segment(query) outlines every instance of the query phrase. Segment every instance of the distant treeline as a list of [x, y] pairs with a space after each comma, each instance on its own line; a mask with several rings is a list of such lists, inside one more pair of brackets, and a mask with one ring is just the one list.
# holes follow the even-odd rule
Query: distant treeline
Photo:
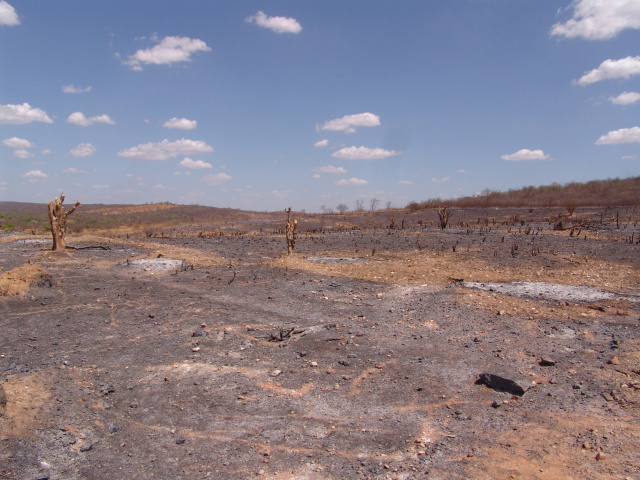
[[584, 183], [573, 182], [562, 185], [556, 183], [546, 186], [535, 187], [531, 186], [518, 189], [514, 189], [503, 192], [486, 189], [479, 194], [474, 196], [454, 199], [431, 199], [420, 202], [410, 202], [406, 207], [411, 210], [434, 208], [444, 205], [462, 208], [505, 207], [565, 207], [570, 208], [592, 206], [625, 206], [640, 205], [640, 177], [622, 179], [596, 180]]

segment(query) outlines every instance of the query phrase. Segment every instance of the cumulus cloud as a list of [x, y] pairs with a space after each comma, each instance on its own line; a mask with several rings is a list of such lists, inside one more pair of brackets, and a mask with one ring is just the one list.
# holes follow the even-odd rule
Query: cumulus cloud
[[79, 174], [86, 173], [82, 170], [71, 167], [69, 168], [65, 168], [67, 169], [63, 170], [64, 173]]
[[335, 181], [335, 185], [344, 186], [358, 186], [365, 185], [369, 183], [367, 180], [355, 178], [356, 177], [353, 177], [349, 179], [342, 179], [336, 182]]
[[179, 62], [186, 62], [191, 61], [191, 57], [194, 53], [211, 50], [204, 41], [197, 39], [193, 39], [186, 37], [168, 36], [160, 41], [160, 43], [149, 49], [140, 49], [133, 54], [128, 56], [128, 60], [124, 61], [124, 64], [129, 66], [132, 70], [141, 71], [143, 64], [168, 65]]
[[357, 129], [354, 127], [372, 127], [380, 125], [380, 117], [370, 112], [360, 113], [361, 114], [346, 115], [341, 118], [331, 120], [326, 122], [320, 126], [320, 130], [337, 131], [342, 131], [346, 133], [354, 133]]
[[15, 158], [24, 159], [30, 158], [35, 156], [32, 153], [27, 150], [23, 149], [18, 149], [14, 150], [13, 155]]
[[348, 172], [342, 167], [336, 167], [332, 165], [328, 165], [326, 166], [318, 167], [311, 170], [313, 172], [325, 174], [345, 174]]
[[233, 178], [231, 176], [225, 173], [219, 173], [217, 174], [210, 174], [203, 177], [201, 180], [210, 185], [216, 186], [228, 182]]
[[411, 181], [401, 180], [397, 182], [397, 184], [402, 185], [412, 185], [415, 183]]
[[402, 154], [400, 152], [379, 148], [357, 147], [353, 146], [343, 148], [333, 153], [331, 157], [352, 160], [363, 160], [382, 159]]
[[20, 20], [16, 12], [14, 7], [4, 0], [0, 1], [0, 25], [13, 26], [20, 24]]
[[314, 147], [321, 148], [321, 147], [325, 147], [328, 145], [329, 141], [328, 139], [324, 139], [314, 143]]
[[47, 179], [48, 175], [39, 170], [32, 170], [20, 176], [26, 178], [32, 181], [34, 181], [40, 179]]
[[81, 87], [70, 84], [71, 85], [66, 85], [62, 86], [62, 91], [65, 93], [69, 93], [74, 94], [91, 92], [92, 88], [91, 86]]
[[613, 38], [625, 29], [640, 29], [640, 3], [636, 0], [577, 0], [572, 3], [573, 11], [573, 17], [564, 23], [557, 23], [552, 26], [551, 35], [562, 36], [569, 38], [574, 38], [578, 37], [589, 40], [604, 40]]
[[450, 179], [450, 177], [445, 177], [440, 179], [433, 177], [432, 180], [432, 182], [437, 183], [445, 183], [449, 181]]
[[189, 120], [185, 118], [179, 118], [174, 117], [164, 123], [163, 126], [166, 128], [188, 130], [195, 129], [197, 125], [197, 121], [193, 120]]
[[640, 127], [636, 126], [637, 127], [618, 129], [620, 130], [611, 131], [606, 134], [602, 136], [596, 141], [596, 145], [616, 144], [627, 143], [640, 143]]
[[619, 78], [628, 79], [632, 76], [636, 75], [640, 75], [640, 56], [633, 57], [629, 56], [624, 58], [616, 60], [608, 59], [602, 62], [599, 67], [592, 70], [584, 75], [579, 79], [574, 82], [579, 85], [583, 86], [609, 79], [615, 79]]
[[627, 160], [636, 160], [638, 157], [639, 156], [635, 154], [633, 155], [625, 155], [621, 157], [622, 159]]
[[632, 104], [640, 100], [640, 93], [636, 92], [624, 92], [619, 95], [615, 97], [610, 97], [609, 99], [613, 104], [620, 105], [625, 105]]
[[172, 142], [166, 139], [158, 143], [151, 142], [132, 147], [118, 152], [118, 156], [136, 160], [164, 160], [182, 155], [191, 155], [195, 154], [213, 152], [214, 148], [202, 141], [196, 141], [182, 138], [184, 139]]
[[6, 139], [2, 141], [3, 145], [10, 148], [19, 149], [32, 148], [33, 144], [30, 141], [16, 137]]
[[501, 159], [508, 161], [542, 161], [550, 159], [550, 155], [546, 154], [541, 150], [536, 150], [522, 149], [512, 154], [501, 155]]
[[112, 125], [116, 123], [112, 118], [105, 114], [91, 117], [87, 118], [82, 112], [74, 112], [67, 118], [67, 122], [75, 125], [84, 126], [90, 126], [96, 123], [103, 123]]
[[463, 169], [460, 169], [456, 171], [461, 174], [466, 174], [467, 172], [467, 171]]
[[92, 155], [96, 152], [96, 148], [89, 143], [82, 143], [72, 149], [70, 152], [74, 157], [84, 157]]
[[36, 108], [32, 108], [27, 102], [20, 105], [6, 104], [8, 105], [0, 105], [0, 124], [14, 124], [19, 125], [33, 122], [54, 123], [44, 110]]
[[46, 149], [42, 150], [41, 154], [44, 155], [48, 155], [52, 153], [53, 152], [49, 149]]
[[192, 169], [208, 169], [212, 168], [212, 164], [199, 160], [195, 161], [189, 158], [185, 158], [178, 164], [182, 167]]
[[279, 34], [288, 33], [298, 34], [302, 29], [300, 23], [294, 18], [278, 16], [268, 16], [263, 11], [259, 11], [254, 15], [250, 16], [245, 19], [245, 22], [254, 23], [261, 27], [269, 29]]

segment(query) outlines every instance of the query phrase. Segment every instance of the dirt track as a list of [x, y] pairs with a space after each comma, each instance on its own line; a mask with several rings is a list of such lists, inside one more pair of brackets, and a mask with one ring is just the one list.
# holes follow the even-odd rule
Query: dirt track
[[[510, 227], [437, 230], [420, 226], [403, 230], [374, 229], [300, 235], [294, 256], [286, 257], [284, 237], [266, 233], [217, 237], [112, 239], [69, 237], [68, 245], [106, 247], [52, 254], [35, 237], [4, 237], [0, 256], [3, 273], [21, 266], [23, 270], [1, 279], [15, 288], [0, 301], [0, 383], [6, 396], [6, 407], [0, 404], [0, 479], [248, 478], [306, 479], [417, 478], [640, 479], [640, 246], [624, 242], [634, 227], [583, 232], [579, 239], [547, 228], [532, 236]], [[473, 288], [467, 282], [511, 282], [516, 280], [589, 287], [611, 294], [599, 301], [550, 299], [536, 291], [499, 293], [495, 288]], [[476, 382], [483, 372], [511, 381], [504, 392]], [[164, 270], [136, 260], [185, 260]]]

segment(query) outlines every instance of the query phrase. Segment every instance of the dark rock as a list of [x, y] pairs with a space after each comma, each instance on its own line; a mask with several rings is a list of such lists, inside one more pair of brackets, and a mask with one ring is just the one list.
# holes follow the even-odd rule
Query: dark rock
[[507, 376], [490, 373], [482, 373], [476, 381], [475, 383], [481, 385], [483, 384], [494, 390], [505, 392], [514, 395], [521, 396], [525, 394], [528, 389], [532, 387], [531, 382], [523, 379], [518, 379], [508, 378]]
[[100, 391], [102, 395], [107, 395], [110, 393], [111, 393], [115, 392], [115, 388], [112, 385], [106, 384], [102, 386]]
[[80, 448], [80, 452], [86, 452], [92, 449], [93, 445], [89, 442], [85, 442]]
[[119, 430], [119, 426], [115, 423], [110, 423], [108, 426], [108, 431], [113, 434]]
[[553, 360], [547, 357], [543, 357], [539, 360], [538, 364], [541, 366], [546, 367], [555, 366], [556, 364], [557, 363]]
[[177, 445], [181, 445], [185, 443], [185, 439], [183, 438], [179, 438], [175, 440], [175, 442]]
[[201, 328], [197, 328], [192, 334], [193, 337], [205, 337], [208, 335], [207, 331], [200, 327]]
[[502, 405], [497, 401], [495, 400], [493, 401], [491, 406], [496, 409], [500, 407]]

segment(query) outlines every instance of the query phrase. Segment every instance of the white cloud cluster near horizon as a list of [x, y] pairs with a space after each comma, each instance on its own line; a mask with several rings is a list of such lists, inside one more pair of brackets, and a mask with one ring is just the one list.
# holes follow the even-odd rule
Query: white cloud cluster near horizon
[[370, 148], [362, 146], [358, 147], [352, 146], [343, 148], [333, 153], [331, 157], [352, 160], [374, 160], [388, 158], [388, 157], [400, 155], [403, 152], [399, 152], [392, 150], [387, 150], [380, 148]]
[[220, 185], [227, 182], [232, 180], [231, 176], [225, 173], [220, 173], [216, 174], [212, 174], [206, 175], [202, 178], [202, 181], [210, 185], [215, 186]]
[[580, 79], [576, 80], [575, 83], [582, 86], [588, 85], [605, 80], [616, 79], [620, 78], [628, 80], [631, 76], [640, 75], [640, 56], [633, 57], [629, 56], [624, 58], [616, 60], [608, 59], [604, 61], [596, 68], [583, 75]]
[[501, 155], [501, 159], [508, 161], [542, 161], [551, 159], [550, 155], [546, 154], [541, 150], [536, 150], [522, 149], [512, 154]]
[[19, 105], [8, 104], [6, 105], [0, 105], [0, 124], [7, 124], [22, 125], [34, 122], [53, 123], [53, 122], [46, 112], [40, 109], [31, 107], [27, 102]]
[[184, 118], [178, 118], [174, 117], [164, 123], [163, 126], [166, 128], [174, 129], [191, 130], [197, 128], [197, 121]]
[[312, 172], [324, 174], [345, 174], [348, 172], [342, 167], [336, 167], [332, 165], [328, 165], [326, 166], [318, 167], [311, 170]]
[[342, 179], [335, 182], [335, 185], [342, 186], [360, 186], [365, 185], [369, 183], [367, 180], [355, 178], [356, 177], [353, 177], [349, 179]]
[[178, 156], [185, 155], [191, 155], [201, 153], [209, 153], [214, 151], [213, 147], [207, 144], [203, 141], [196, 141], [182, 138], [181, 140], [171, 142], [166, 139], [157, 143], [150, 142], [145, 144], [141, 144], [118, 152], [118, 156], [135, 160], [164, 160]]
[[83, 87], [76, 86], [72, 84], [68, 85], [65, 85], [61, 87], [63, 93], [68, 93], [72, 94], [85, 93], [89, 92], [93, 89], [92, 88], [91, 86]]
[[87, 127], [92, 125], [96, 123], [102, 123], [112, 125], [116, 123], [112, 118], [105, 114], [91, 117], [87, 118], [82, 112], [74, 112], [67, 117], [67, 122], [75, 125]]
[[75, 157], [84, 157], [92, 155], [96, 152], [96, 148], [92, 144], [88, 143], [82, 143], [75, 147], [70, 151], [70, 154]]
[[245, 22], [249, 23], [253, 23], [259, 26], [273, 31], [280, 34], [285, 33], [299, 34], [302, 30], [302, 27], [296, 19], [290, 17], [274, 16], [268, 16], [263, 11], [259, 11], [255, 14], [245, 18]]
[[611, 131], [606, 134], [599, 137], [595, 144], [598, 145], [619, 144], [626, 143], [640, 143], [640, 127], [636, 126], [637, 127], [618, 129], [620, 130]]
[[329, 140], [328, 139], [324, 139], [314, 143], [314, 147], [319, 148], [325, 147], [328, 146], [329, 142]]
[[128, 56], [128, 60], [122, 62], [133, 70], [138, 71], [142, 71], [142, 65], [169, 65], [179, 62], [187, 62], [191, 61], [191, 57], [194, 53], [201, 52], [211, 51], [204, 41], [187, 37], [171, 36], [167, 36], [161, 40], [158, 44], [151, 48], [147, 49], [140, 49], [133, 54]]
[[573, 38], [579, 37], [588, 40], [603, 40], [612, 39], [625, 29], [640, 29], [640, 3], [636, 0], [575, 0], [571, 5], [573, 12], [572, 18], [563, 23], [557, 23], [552, 26], [551, 35]]
[[334, 119], [326, 122], [320, 126], [320, 130], [337, 131], [342, 131], [345, 133], [353, 133], [356, 131], [356, 127], [372, 127], [380, 125], [380, 117], [370, 112], [360, 113], [361, 114], [346, 115], [340, 118]]
[[636, 92], [626, 92], [626, 91], [615, 97], [610, 97], [609, 99], [613, 104], [620, 105], [627, 105], [632, 104], [640, 100], [640, 93]]
[[213, 168], [211, 164], [200, 160], [195, 161], [187, 157], [180, 162], [179, 161], [179, 166], [190, 169], [208, 169]]
[[4, 0], [0, 1], [0, 25], [11, 26], [19, 25], [20, 21], [19, 17], [16, 12], [14, 7]]

